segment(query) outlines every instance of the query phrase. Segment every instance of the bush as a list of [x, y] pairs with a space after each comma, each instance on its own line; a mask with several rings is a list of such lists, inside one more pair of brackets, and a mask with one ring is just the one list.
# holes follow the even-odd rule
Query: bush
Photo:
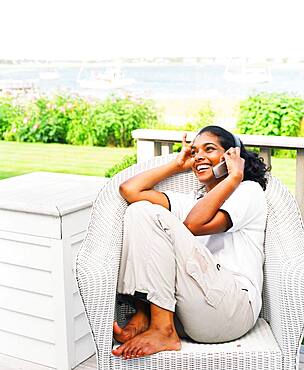
[[300, 134], [301, 126], [301, 120], [304, 115], [304, 99], [297, 96], [293, 96], [283, 93], [280, 94], [276, 93], [263, 93], [250, 97], [240, 103], [240, 111], [237, 126], [240, 132], [244, 134], [274, 135], [281, 136], [297, 136]]
[[135, 129], [154, 126], [158, 119], [156, 109], [151, 101], [133, 98], [129, 96], [120, 97], [112, 96], [104, 101], [84, 99], [78, 96], [60, 95], [50, 97], [42, 96], [22, 100], [11, 97], [0, 97], [0, 137], [7, 140], [33, 142], [55, 142], [82, 145], [97, 145], [101, 146], [112, 145], [124, 147], [132, 145], [131, 131]]
[[15, 103], [13, 98], [9, 96], [3, 96], [0, 100], [0, 139], [4, 139], [5, 134], [8, 130], [12, 129], [13, 132], [17, 131], [16, 130], [16, 126], [19, 126], [23, 119], [24, 114], [23, 110], [19, 105]]
[[98, 114], [101, 103], [100, 101], [94, 100], [91, 101], [78, 97], [73, 100], [74, 102], [73, 109], [71, 113], [71, 120], [68, 125], [68, 130], [66, 139], [67, 143], [77, 145], [91, 145], [95, 146], [99, 145], [104, 146], [107, 144], [107, 138], [102, 142], [98, 137], [96, 128], [98, 120]]
[[13, 122], [12, 127], [6, 131], [4, 138], [7, 140], [27, 142], [41, 142], [48, 143], [52, 142], [65, 143], [69, 120], [70, 120], [68, 111], [72, 109], [72, 103], [67, 103], [67, 98], [60, 96], [50, 99], [44, 96], [40, 96], [39, 98], [28, 101], [27, 102], [19, 103], [19, 107], [23, 107], [22, 109], [23, 115], [21, 120]]
[[116, 164], [105, 172], [105, 177], [112, 177], [116, 174], [120, 172], [124, 169], [136, 163], [137, 161], [137, 155], [135, 154], [134, 155], [130, 155], [123, 157], [122, 161]]
[[157, 113], [152, 101], [140, 99], [135, 99], [129, 96], [124, 98], [120, 98], [112, 96], [103, 103], [99, 122], [103, 124], [98, 124], [99, 132], [99, 136], [108, 136], [108, 143], [116, 146], [127, 147], [133, 145], [133, 140], [131, 134], [133, 130], [140, 128], [154, 127], [158, 121]]

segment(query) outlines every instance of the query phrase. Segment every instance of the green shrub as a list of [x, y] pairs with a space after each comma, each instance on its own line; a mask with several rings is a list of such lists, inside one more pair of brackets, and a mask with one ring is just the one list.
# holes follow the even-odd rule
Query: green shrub
[[151, 100], [135, 99], [131, 97], [121, 98], [113, 96], [105, 101], [103, 104], [103, 109], [105, 113], [105, 119], [107, 134], [110, 139], [110, 144], [118, 146], [131, 146], [133, 142], [131, 132], [136, 129], [141, 128], [154, 127], [158, 120], [157, 112]]
[[105, 172], [105, 177], [112, 177], [116, 174], [120, 172], [124, 169], [136, 163], [137, 161], [137, 156], [135, 153], [134, 155], [130, 155], [123, 157], [123, 158], [120, 162], [116, 164]]
[[152, 102], [139, 99], [134, 99], [129, 96], [122, 98], [113, 95], [102, 102], [96, 101], [85, 108], [82, 113], [81, 119], [73, 121], [69, 128], [67, 141], [72, 144], [86, 144], [103, 146], [110, 145], [125, 147], [131, 146], [133, 142], [131, 132], [136, 129], [153, 126], [157, 121], [157, 113]]
[[[298, 96], [289, 95], [285, 93], [261, 93], [255, 96], [252, 96], [240, 103], [240, 111], [237, 126], [240, 132], [246, 134], [268, 135], [285, 136], [298, 136], [303, 135], [303, 128], [301, 128], [301, 121], [304, 115], [304, 99]], [[273, 149], [271, 154], [277, 157], [295, 157], [295, 152], [289, 150]]]
[[71, 113], [71, 119], [68, 125], [68, 130], [66, 139], [67, 143], [77, 145], [91, 145], [95, 146], [100, 145], [104, 146], [107, 144], [106, 140], [101, 143], [97, 135], [96, 130], [96, 121], [98, 121], [98, 113], [101, 102], [97, 100], [89, 101], [83, 98], [78, 97], [73, 100], [73, 109]]
[[69, 119], [69, 112], [72, 108], [72, 103], [68, 103], [66, 98], [60, 96], [50, 99], [44, 96], [38, 98], [19, 105], [23, 107], [23, 118], [17, 122], [14, 122], [10, 130], [7, 130], [4, 136], [6, 140], [29, 142], [41, 142], [48, 143], [52, 142], [65, 143]]
[[103, 101], [96, 99], [92, 100], [61, 94], [49, 97], [43, 95], [26, 99], [16, 99], [12, 97], [0, 97], [0, 138], [15, 141], [38, 142], [52, 142], [67, 143], [79, 145], [97, 145], [101, 146], [112, 145], [124, 147], [132, 145], [131, 131], [135, 129], [154, 126], [158, 119], [157, 111], [151, 101], [133, 98], [129, 96], [120, 97], [112, 96]]
[[173, 146], [173, 152], [180, 152], [182, 148], [182, 143], [174, 143]]
[[304, 99], [300, 97], [290, 95], [283, 93], [260, 93], [260, 94], [247, 98], [240, 103], [240, 111], [237, 124], [240, 133], [249, 134], [287, 136], [298, 136], [300, 133], [300, 122], [304, 115]]
[[13, 133], [17, 130], [16, 127], [20, 125], [23, 119], [24, 115], [23, 108], [19, 105], [15, 103], [13, 97], [9, 96], [4, 96], [0, 98], [0, 139], [4, 139], [6, 131], [12, 130]]

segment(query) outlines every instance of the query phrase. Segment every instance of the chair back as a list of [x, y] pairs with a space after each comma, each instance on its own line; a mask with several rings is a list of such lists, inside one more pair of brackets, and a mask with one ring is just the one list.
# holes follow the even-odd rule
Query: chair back
[[[294, 197], [284, 185], [275, 177], [269, 175], [267, 186], [265, 193], [267, 201], [268, 211], [265, 234], [264, 251], [265, 255], [264, 272], [263, 301], [263, 305], [261, 315], [266, 321], [271, 322], [273, 317], [276, 316], [276, 322], [278, 322], [283, 318], [282, 313], [282, 304], [284, 304], [285, 296], [282, 292], [285, 282], [282, 277], [284, 276], [284, 269], [288, 266], [290, 261], [295, 260], [303, 255], [304, 235], [303, 223], [299, 207]], [[287, 305], [291, 303], [286, 302]]]
[[[291, 257], [295, 258], [303, 253], [303, 242], [304, 238], [303, 225], [299, 208], [293, 196], [285, 186], [275, 177], [269, 175], [268, 178], [267, 188], [265, 192], [268, 208], [267, 222], [265, 233], [264, 251], [265, 255], [264, 272], [263, 299], [263, 305], [260, 316], [264, 318], [268, 321], [269, 317], [270, 307], [274, 307], [272, 303], [275, 290], [272, 283], [274, 274], [275, 276], [279, 267], [286, 259]], [[156, 190], [163, 191], [169, 190], [186, 193], [200, 188], [200, 183], [191, 171], [177, 174], [166, 179], [157, 185]], [[167, 156], [154, 158], [141, 164], [137, 164], [126, 170], [127, 178], [134, 174], [169, 161], [173, 159], [175, 154]], [[273, 284], [277, 287], [281, 285], [277, 283]]]

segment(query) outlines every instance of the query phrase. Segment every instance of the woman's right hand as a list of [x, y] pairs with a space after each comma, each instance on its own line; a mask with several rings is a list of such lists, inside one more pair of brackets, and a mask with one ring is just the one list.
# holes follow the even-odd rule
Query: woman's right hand
[[194, 158], [191, 153], [192, 151], [193, 140], [189, 145], [186, 141], [187, 133], [184, 133], [182, 139], [182, 148], [177, 157], [176, 156], [176, 161], [179, 167], [180, 171], [185, 171], [191, 169], [195, 159]]
[[244, 170], [245, 160], [241, 157], [240, 156], [240, 148], [238, 147], [234, 147], [236, 148], [231, 148], [227, 150], [224, 154], [224, 157], [226, 164], [229, 176], [239, 180], [240, 183], [243, 179], [244, 175]]

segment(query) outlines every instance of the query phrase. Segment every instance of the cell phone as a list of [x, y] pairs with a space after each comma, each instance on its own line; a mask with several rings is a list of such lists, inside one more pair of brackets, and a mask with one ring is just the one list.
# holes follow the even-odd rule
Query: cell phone
[[225, 161], [223, 161], [221, 162], [212, 168], [213, 173], [215, 177], [215, 178], [219, 178], [226, 175], [228, 172], [227, 166]]
[[[220, 163], [213, 167], [213, 173], [215, 177], [215, 178], [219, 178], [228, 174], [228, 171], [227, 166], [225, 161], [220, 162]], [[232, 134], [234, 139], [234, 147], [241, 147], [241, 142], [239, 137]]]

